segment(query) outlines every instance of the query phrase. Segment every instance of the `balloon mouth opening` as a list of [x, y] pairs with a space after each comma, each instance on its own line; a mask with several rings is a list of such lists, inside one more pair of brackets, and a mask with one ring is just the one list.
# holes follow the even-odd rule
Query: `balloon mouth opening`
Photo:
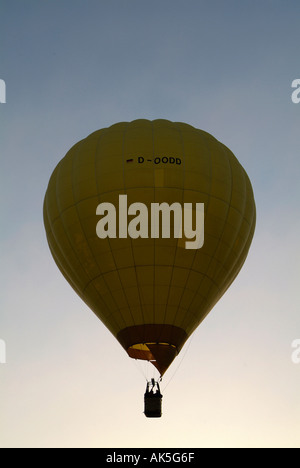
[[165, 343], [140, 343], [131, 346], [127, 350], [128, 355], [133, 359], [146, 360], [155, 366], [162, 376], [175, 358], [178, 353], [176, 346]]
[[181, 349], [188, 337], [184, 330], [176, 326], [164, 324], [147, 324], [129, 327], [120, 331], [117, 337], [119, 341], [130, 357], [134, 359], [145, 360], [151, 362], [158, 370], [162, 376], [166, 371], [172, 362], [179, 353]]

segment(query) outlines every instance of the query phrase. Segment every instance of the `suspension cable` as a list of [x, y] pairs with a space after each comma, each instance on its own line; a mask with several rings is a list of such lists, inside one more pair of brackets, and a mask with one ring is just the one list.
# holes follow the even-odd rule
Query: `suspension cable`
[[184, 353], [180, 361], [179, 361], [177, 366], [174, 370], [174, 371], [166, 385], [163, 389], [162, 391], [165, 392], [166, 389], [170, 383], [174, 378], [178, 371], [189, 349], [192, 342], [193, 338], [195, 334], [196, 333], [193, 333], [189, 340]]

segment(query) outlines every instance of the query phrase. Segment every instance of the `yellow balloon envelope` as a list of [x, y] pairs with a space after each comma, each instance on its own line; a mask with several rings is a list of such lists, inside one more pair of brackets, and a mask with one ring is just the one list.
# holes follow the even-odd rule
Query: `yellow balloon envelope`
[[[132, 122], [123, 122], [95, 132], [75, 145], [58, 164], [51, 177], [44, 201], [44, 223], [51, 252], [58, 267], [73, 288], [118, 340], [132, 358], [151, 361], [163, 375], [188, 338], [203, 320], [237, 276], [247, 256], [255, 229], [255, 204], [251, 184], [245, 171], [231, 151], [209, 134], [186, 124], [161, 120], [137, 120]], [[183, 224], [190, 220], [190, 231], [203, 240], [197, 245], [193, 244]], [[202, 223], [195, 226], [196, 207], [203, 210]], [[182, 207], [181, 224], [176, 226], [176, 217]], [[152, 209], [163, 206], [169, 208], [165, 213]]]

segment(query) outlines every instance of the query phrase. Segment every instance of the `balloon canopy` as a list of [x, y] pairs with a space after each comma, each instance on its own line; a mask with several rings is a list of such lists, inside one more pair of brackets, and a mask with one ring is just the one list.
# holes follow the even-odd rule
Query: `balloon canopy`
[[[186, 341], [229, 287], [239, 272], [247, 256], [254, 233], [256, 212], [252, 187], [246, 172], [230, 150], [208, 133], [186, 124], [161, 120], [138, 120], [131, 122], [122, 122], [95, 132], [72, 147], [53, 172], [44, 200], [44, 222], [50, 250], [59, 269], [73, 288], [117, 339], [131, 358], [151, 361], [163, 375]], [[191, 232], [196, 240], [197, 234], [202, 242], [191, 244]], [[184, 225], [190, 221], [190, 230]]]

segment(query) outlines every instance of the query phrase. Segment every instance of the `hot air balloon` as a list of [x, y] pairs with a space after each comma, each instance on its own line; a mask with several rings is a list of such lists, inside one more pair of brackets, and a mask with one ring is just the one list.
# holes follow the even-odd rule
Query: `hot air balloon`
[[235, 279], [246, 259], [254, 233], [256, 214], [253, 192], [250, 181], [244, 169], [230, 150], [211, 135], [188, 124], [161, 120], [152, 121], [141, 119], [130, 122], [121, 122], [93, 133], [73, 146], [56, 167], [50, 179], [44, 202], [44, 222], [49, 247], [59, 269], [73, 288], [116, 338], [131, 358], [150, 361], [162, 377], [187, 340], [211, 310]]

